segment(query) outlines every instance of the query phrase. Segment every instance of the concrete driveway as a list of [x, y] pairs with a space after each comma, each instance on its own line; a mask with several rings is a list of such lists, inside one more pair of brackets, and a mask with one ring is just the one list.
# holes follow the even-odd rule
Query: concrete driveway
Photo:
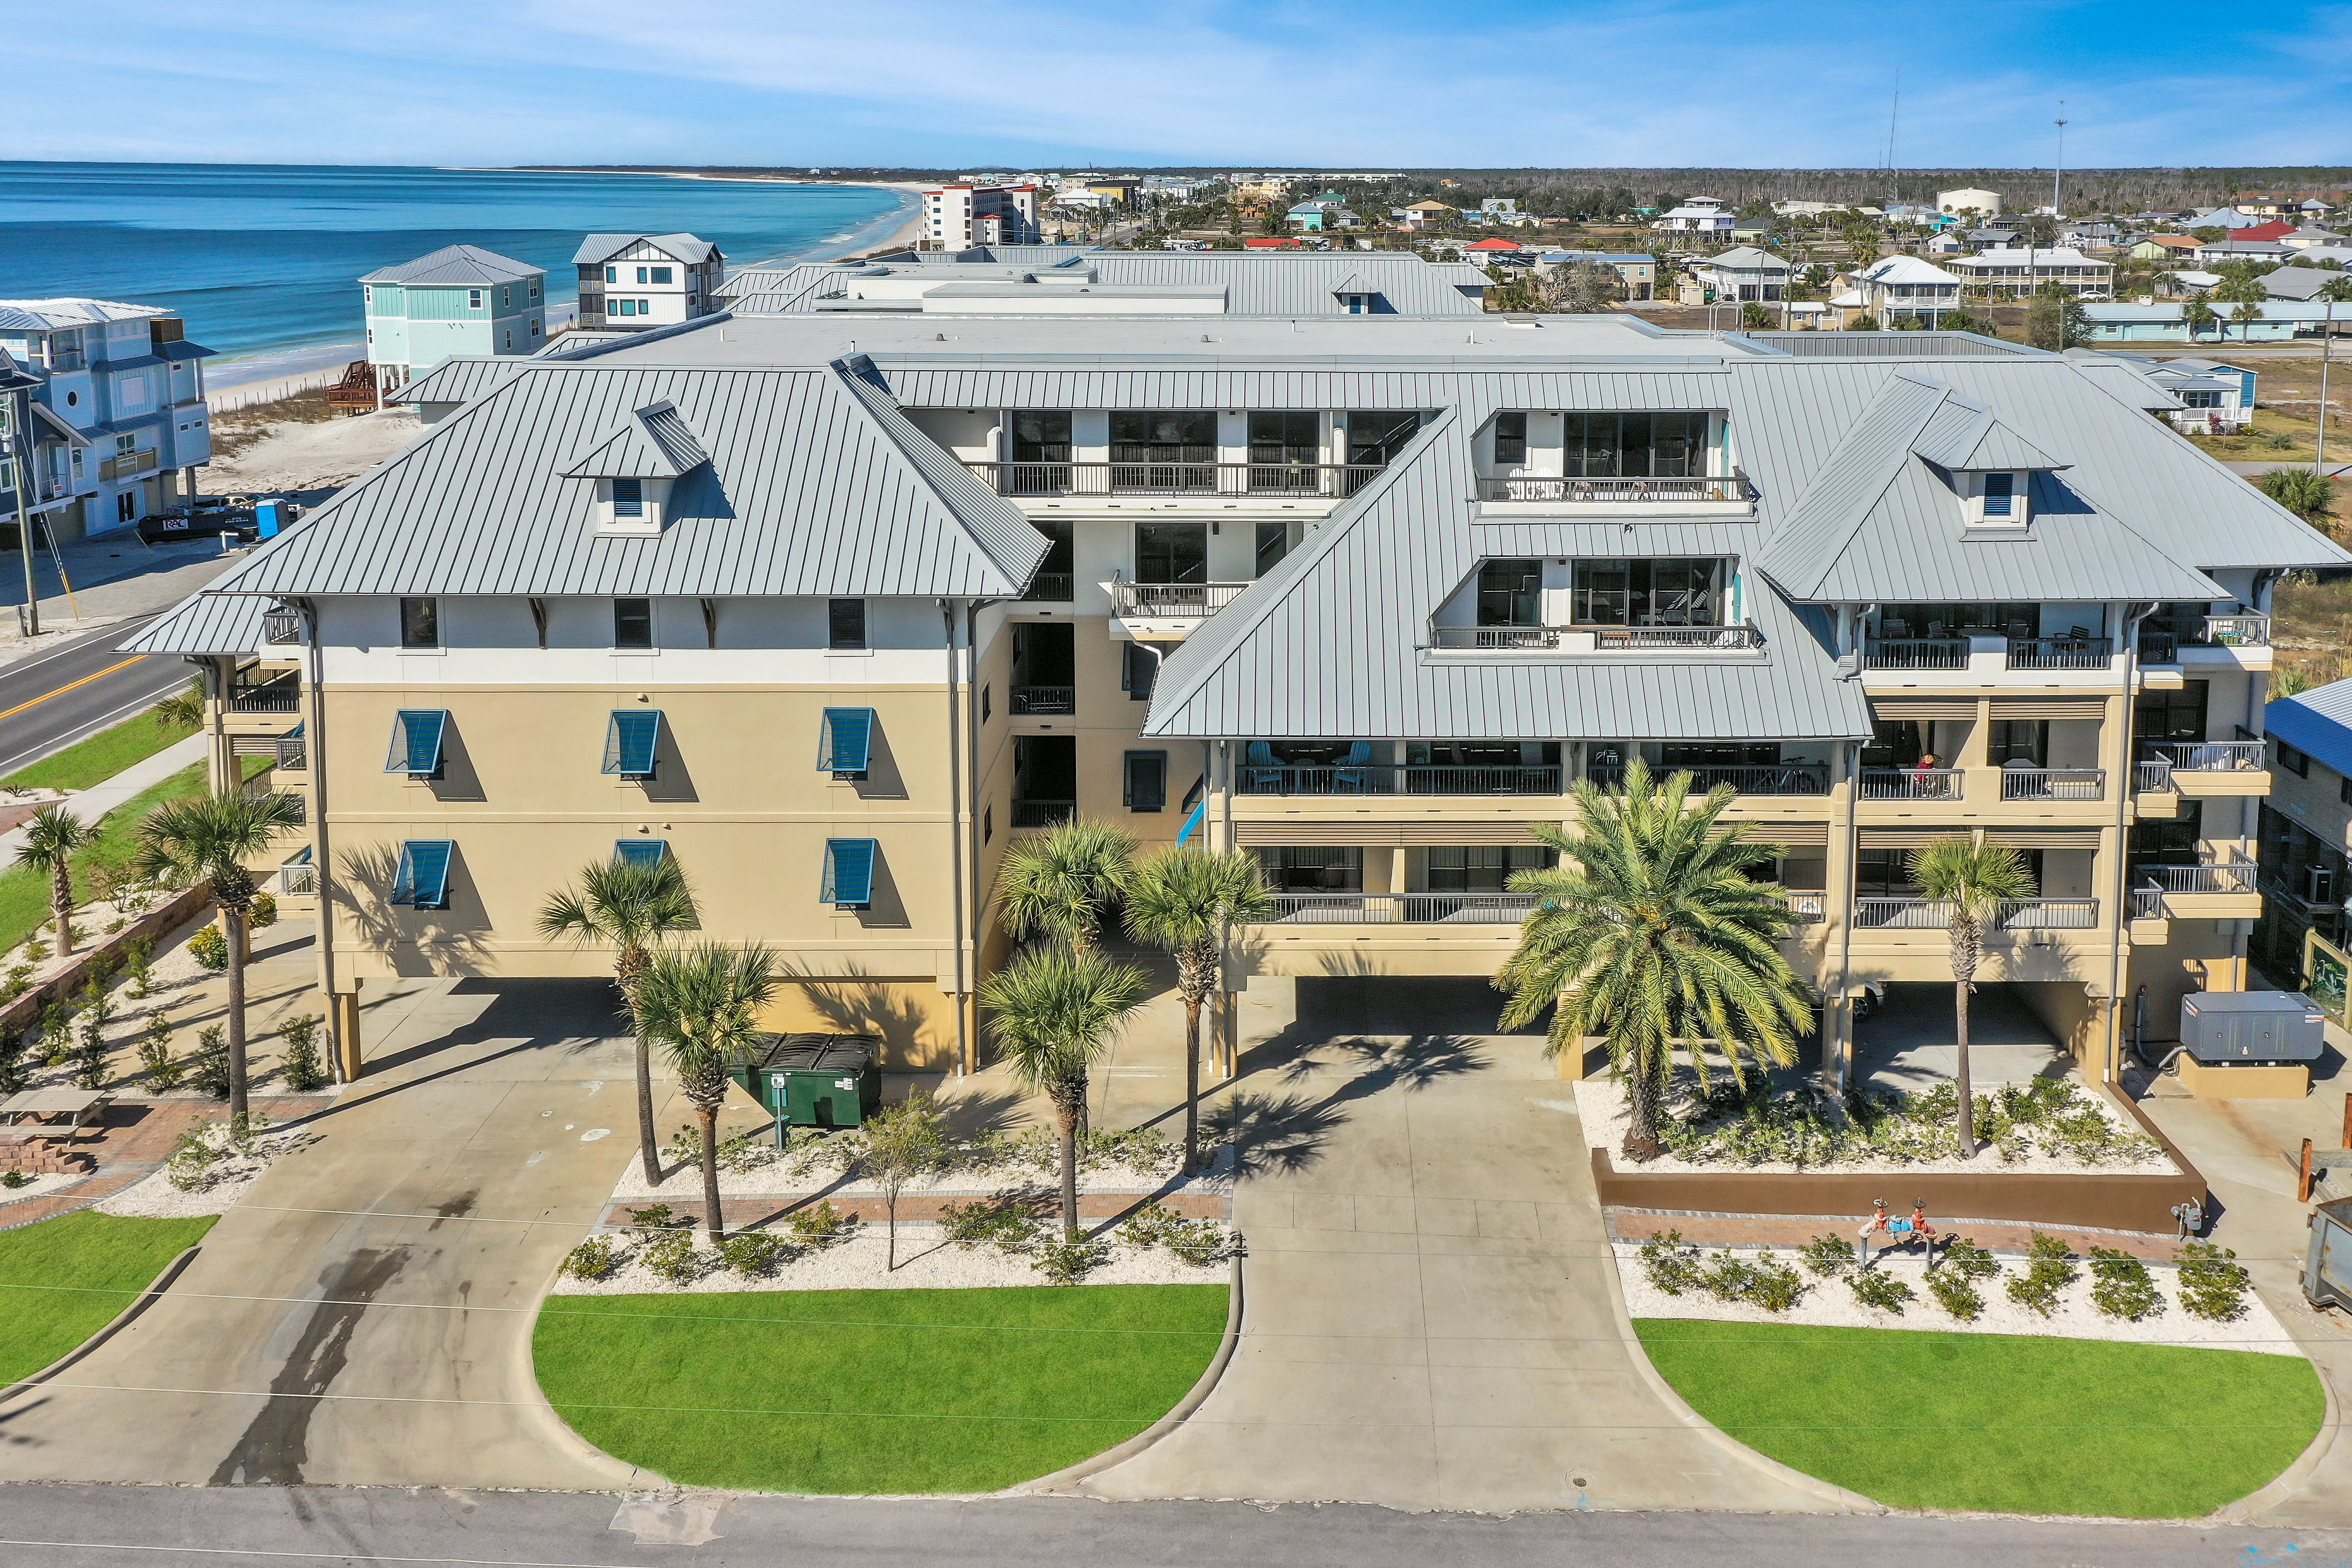
[[528, 1353], [533, 1310], [558, 1262], [593, 1221], [635, 1143], [630, 1043], [606, 1037], [614, 1025], [610, 989], [593, 982], [420, 982], [365, 994], [371, 1074], [310, 1126], [311, 1142], [280, 1160], [206, 1237], [195, 1265], [130, 1329], [59, 1378], [0, 1406], [0, 1478], [196, 1484], [380, 1484], [604, 1489], [646, 1482], [644, 1475], [588, 1447], [540, 1398]]
[[1613, 1274], [1572, 1096], [1540, 1054], [1539, 1037], [1491, 1037], [1496, 996], [1482, 981], [1302, 980], [1293, 1024], [1244, 1055], [1243, 1077], [1214, 1099], [1244, 1135], [1234, 1215], [1246, 1239], [1244, 1334], [1215, 1392], [1188, 1423], [1136, 1458], [1091, 1479], [1083, 1489], [1099, 1497], [1369, 1501], [1411, 1510], [1719, 1509], [1750, 1511], [1830, 1511], [1839, 1505], [1685, 1419], [1645, 1380], [1640, 1350], [1625, 1342]]

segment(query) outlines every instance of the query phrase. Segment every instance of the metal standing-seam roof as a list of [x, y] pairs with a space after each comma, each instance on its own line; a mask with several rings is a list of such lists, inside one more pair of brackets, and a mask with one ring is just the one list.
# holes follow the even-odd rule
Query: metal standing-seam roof
[[667, 399], [634, 411], [561, 470], [564, 478], [679, 478], [709, 460], [698, 437]]
[[2266, 703], [2264, 730], [2346, 776], [2352, 776], [2352, 680], [2340, 680]]
[[[1348, 252], [1307, 253], [1096, 251], [1082, 253], [1083, 263], [1103, 285], [1224, 289], [1224, 315], [1276, 317], [1347, 315], [1343, 293], [1375, 294], [1397, 315], [1484, 315], [1482, 294], [1491, 281], [1475, 265], [1428, 262], [1411, 253]], [[728, 280], [719, 294], [739, 315], [781, 314], [814, 310], [866, 267], [807, 262], [784, 269], [748, 268]], [[1002, 281], [1009, 247], [1001, 247], [985, 261], [938, 263], [940, 283], [954, 282], [959, 267], [969, 267], [975, 281]], [[1052, 274], [1031, 268], [1036, 285], [1057, 281]], [[882, 265], [901, 269], [894, 258]]]
[[684, 264], [698, 264], [708, 261], [719, 253], [716, 245], [685, 231], [661, 234], [592, 234], [586, 237], [572, 258], [574, 265], [593, 265], [606, 262], [622, 252], [641, 244], [650, 245]]
[[117, 648], [129, 653], [175, 653], [188, 655], [248, 654], [264, 647], [263, 617], [274, 602], [267, 596], [198, 591]]
[[406, 285], [484, 285], [515, 281], [534, 276], [543, 276], [546, 269], [462, 242], [438, 249], [404, 263], [384, 267], [359, 278], [362, 283], [394, 283]]

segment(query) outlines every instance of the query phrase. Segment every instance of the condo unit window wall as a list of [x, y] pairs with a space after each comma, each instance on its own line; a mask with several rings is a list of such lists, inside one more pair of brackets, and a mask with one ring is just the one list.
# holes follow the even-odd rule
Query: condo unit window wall
[[859, 651], [867, 648], [866, 604], [862, 598], [836, 598], [828, 601], [828, 648], [834, 651]]
[[1546, 846], [1519, 847], [1432, 847], [1426, 850], [1426, 890], [1433, 893], [1461, 892], [1504, 892], [1510, 874], [1521, 870], [1549, 868], [1557, 862], [1557, 852]]
[[1135, 542], [1135, 582], [1154, 584], [1199, 584], [1207, 582], [1208, 524], [1204, 522], [1148, 522], [1137, 524]]
[[1016, 715], [1059, 715], [1075, 713], [1075, 626], [1066, 622], [1016, 624], [1013, 628], [1011, 677], [1009, 697], [1012, 712]]
[[1705, 413], [1569, 413], [1562, 415], [1564, 473], [1570, 478], [1681, 478], [1702, 473], [1708, 417]]
[[2192, 797], [2180, 800], [2174, 818], [2138, 821], [2129, 830], [2129, 861], [2134, 867], [2144, 865], [2192, 866], [2200, 863], [2201, 854], [2203, 801]]
[[1348, 463], [1353, 467], [1384, 467], [1394, 460], [1413, 437], [1421, 425], [1419, 413], [1389, 411], [1349, 411], [1347, 416]]
[[1270, 889], [1278, 894], [1312, 893], [1361, 893], [1363, 889], [1363, 850], [1360, 847], [1261, 847], [1255, 850]]
[[401, 646], [404, 648], [435, 648], [439, 646], [437, 619], [437, 601], [431, 597], [404, 596], [400, 601]]
[[[1878, 611], [1874, 635], [1890, 639], [1964, 637], [1973, 636], [2002, 636], [2020, 638], [2036, 637], [2042, 634], [2042, 605], [2032, 602], [1884, 604]], [[2101, 625], [2090, 625], [2081, 629], [2084, 636], [2100, 636]], [[2084, 613], [2095, 618], [2099, 612], [2086, 605]]]
[[1525, 463], [1528, 452], [1527, 415], [1523, 412], [1504, 412], [1496, 415], [1494, 434], [1495, 460], [1498, 466]]
[[1571, 595], [1571, 622], [1582, 626], [1701, 626], [1721, 625], [1729, 563], [1721, 559], [1580, 560], [1574, 565]]
[[614, 628], [614, 646], [617, 648], [652, 648], [655, 645], [652, 600], [646, 598], [617, 598], [613, 601]]
[[2203, 679], [2188, 679], [2177, 689], [2145, 689], [2135, 698], [2133, 712], [2134, 740], [2140, 743], [2201, 742], [2208, 739], [2210, 682]]
[[1990, 721], [1988, 731], [1987, 764], [1998, 768], [2013, 763], [2038, 770], [2048, 767], [2049, 731], [2048, 721], [1996, 720]]

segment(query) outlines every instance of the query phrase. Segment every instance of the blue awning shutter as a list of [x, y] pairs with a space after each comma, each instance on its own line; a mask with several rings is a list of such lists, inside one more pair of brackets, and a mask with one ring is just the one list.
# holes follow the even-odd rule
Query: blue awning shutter
[[446, 909], [448, 871], [456, 846], [452, 840], [411, 840], [403, 843], [390, 899], [391, 903], [410, 905], [421, 909]]
[[448, 710], [402, 710], [397, 712], [384, 772], [427, 777], [441, 772], [444, 740]]
[[632, 866], [658, 866], [667, 856], [667, 842], [663, 840], [643, 839], [624, 839], [616, 841], [614, 856], [616, 863]]
[[630, 710], [612, 711], [602, 771], [608, 774], [642, 777], [653, 774], [662, 721], [660, 710]]
[[878, 851], [877, 840], [870, 838], [833, 838], [826, 841], [821, 901], [843, 907], [865, 907], [870, 905], [874, 868]]
[[874, 711], [871, 708], [828, 708], [824, 710], [818, 770], [863, 775], [868, 769]]

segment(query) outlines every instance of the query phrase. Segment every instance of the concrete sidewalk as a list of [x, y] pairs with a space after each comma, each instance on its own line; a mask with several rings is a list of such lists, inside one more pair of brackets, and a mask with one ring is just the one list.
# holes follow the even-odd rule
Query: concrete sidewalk
[[[172, 744], [100, 783], [67, 795], [64, 804], [85, 824], [96, 824], [102, 816], [187, 767], [206, 762], [209, 739], [200, 731]], [[0, 865], [12, 864], [22, 851], [26, 829], [20, 826], [0, 836]]]

